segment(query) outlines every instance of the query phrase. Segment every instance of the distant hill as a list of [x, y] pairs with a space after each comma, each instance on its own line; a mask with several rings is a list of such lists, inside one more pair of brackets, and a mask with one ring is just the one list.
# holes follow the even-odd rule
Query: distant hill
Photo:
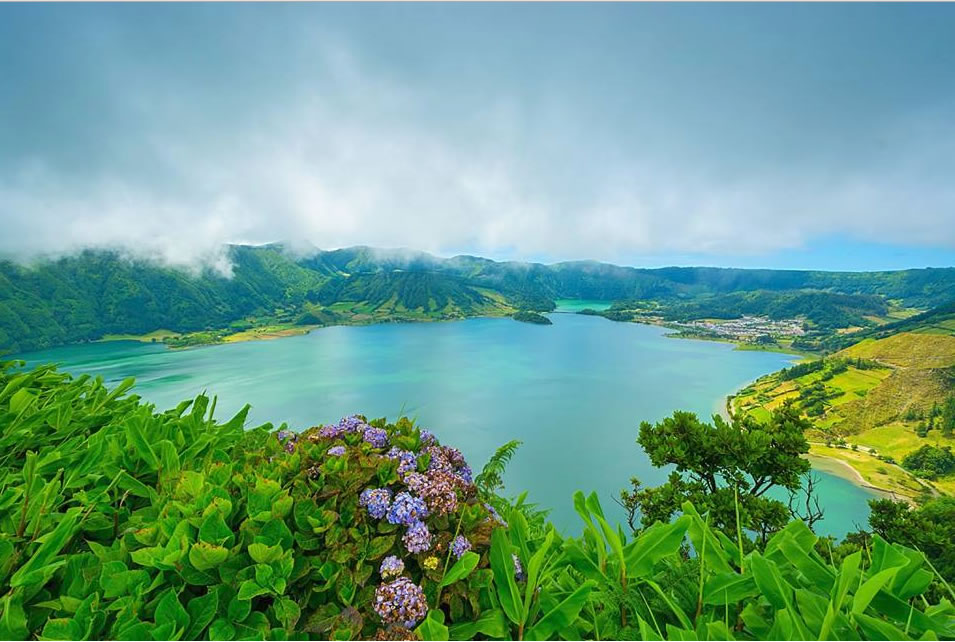
[[552, 264], [498, 262], [470, 255], [443, 259], [423, 252], [359, 247], [295, 254], [274, 243], [266, 246], [230, 246], [228, 250], [234, 273], [229, 278], [208, 269], [194, 274], [106, 251], [89, 251], [28, 266], [0, 260], [0, 351], [16, 352], [97, 339], [110, 334], [145, 334], [162, 329], [180, 333], [238, 328], [264, 323], [337, 323], [456, 318], [484, 315], [509, 316], [519, 309], [549, 311], [555, 299], [628, 300], [663, 301], [685, 317], [712, 313], [714, 305], [723, 306], [723, 315], [770, 309], [784, 315], [824, 315], [830, 328], [863, 321], [868, 316], [879, 316], [888, 301], [919, 309], [955, 300], [955, 269], [910, 270], [898, 272], [844, 273], [704, 268], [637, 269], [587, 261]]
[[733, 411], [763, 417], [784, 403], [793, 403], [813, 421], [815, 441], [841, 444], [841, 448], [817, 445], [813, 452], [846, 461], [874, 486], [913, 497], [926, 488], [955, 495], [955, 476], [944, 476], [927, 480], [917, 480], [913, 474], [895, 465], [924, 446], [955, 447], [955, 426], [949, 410], [955, 399], [955, 306], [947, 305], [919, 315], [840, 338], [847, 342], [856, 339], [852, 345], [825, 358], [800, 364], [760, 378], [736, 394], [731, 402]]

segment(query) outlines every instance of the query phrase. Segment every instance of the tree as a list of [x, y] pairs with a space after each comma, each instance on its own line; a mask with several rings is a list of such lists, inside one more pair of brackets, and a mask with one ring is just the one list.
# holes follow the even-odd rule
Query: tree
[[919, 508], [913, 508], [908, 503], [888, 499], [870, 500], [870, 525], [874, 532], [888, 540], [918, 549], [926, 555], [936, 568], [941, 576], [948, 581], [955, 581], [955, 546], [951, 546], [955, 538], [955, 497], [939, 497], [930, 500]]
[[674, 465], [676, 469], [660, 487], [644, 488], [638, 478], [631, 479], [631, 490], [621, 492], [620, 502], [628, 512], [633, 527], [639, 512], [641, 525], [647, 527], [657, 521], [667, 522], [680, 509], [684, 501], [691, 501], [700, 511], [710, 511], [710, 524], [735, 536], [737, 508], [742, 526], [756, 532], [762, 541], [789, 521], [792, 513], [784, 502], [766, 496], [770, 488], [781, 487], [796, 493], [801, 487], [801, 477], [810, 471], [810, 464], [800, 456], [809, 450], [803, 432], [812, 425], [789, 403], [773, 413], [767, 421], [760, 422], [748, 416], [736, 418], [730, 423], [715, 415], [712, 424], [701, 422], [694, 413], [678, 412], [656, 424], [642, 422], [637, 441], [645, 450], [654, 466]]
[[949, 396], [941, 410], [940, 415], [940, 426], [942, 434], [948, 437], [952, 436], [955, 431], [955, 395]]

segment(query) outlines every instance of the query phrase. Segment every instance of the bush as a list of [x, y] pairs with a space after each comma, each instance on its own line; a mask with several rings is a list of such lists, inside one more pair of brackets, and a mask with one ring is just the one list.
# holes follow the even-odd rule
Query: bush
[[[907, 455], [903, 460], [903, 467], [914, 472], [916, 475], [932, 478], [955, 471], [955, 458], [950, 447], [938, 447], [930, 445], [924, 445], [917, 450]], [[933, 475], [928, 477], [925, 473]]]
[[[955, 610], [949, 602], [933, 605], [920, 599], [934, 578], [921, 553], [872, 536], [870, 554], [846, 553], [839, 567], [817, 552], [817, 538], [798, 520], [772, 536], [763, 550], [743, 550], [686, 502], [675, 521], [651, 525], [632, 540], [608, 522], [595, 495], [574, 495], [585, 535], [566, 539], [520, 499], [513, 506], [496, 497], [481, 497], [493, 484], [487, 468], [475, 485], [464, 459], [404, 418], [392, 424], [356, 416], [297, 435], [269, 424], [244, 431], [248, 406], [224, 424], [213, 420], [215, 401], [202, 395], [161, 414], [129, 393], [131, 379], [108, 391], [100, 379], [70, 377], [47, 367], [19, 373], [0, 363], [0, 595], [0, 636], [4, 639], [497, 639], [856, 639], [935, 639], [955, 636]], [[509, 525], [482, 498], [499, 503]]]

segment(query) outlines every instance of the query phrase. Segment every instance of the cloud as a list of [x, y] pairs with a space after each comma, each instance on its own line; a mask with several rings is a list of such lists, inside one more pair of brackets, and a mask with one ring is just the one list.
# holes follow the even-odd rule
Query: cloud
[[293, 65], [294, 80], [269, 87], [267, 96], [248, 95], [231, 103], [188, 74], [116, 61], [97, 82], [120, 117], [117, 130], [104, 129], [102, 147], [84, 146], [89, 166], [34, 149], [5, 154], [0, 181], [0, 253], [20, 257], [72, 252], [85, 247], [123, 248], [177, 266], [211, 265], [228, 272], [221, 245], [289, 240], [331, 249], [356, 244], [418, 248], [442, 254], [465, 251], [488, 255], [617, 260], [627, 256], [693, 252], [714, 255], [758, 254], [796, 248], [829, 236], [955, 248], [955, 186], [950, 179], [955, 151], [955, 128], [944, 110], [902, 114], [874, 134], [885, 143], [883, 153], [838, 164], [821, 152], [820, 162], [766, 163], [728, 169], [705, 139], [676, 157], [651, 148], [609, 143], [604, 131], [569, 103], [529, 107], [527, 97], [494, 87], [481, 88], [479, 105], [454, 117], [441, 109], [441, 92], [413, 78], [399, 78], [364, 62], [353, 44], [322, 37], [319, 45], [308, 51], [307, 66]]

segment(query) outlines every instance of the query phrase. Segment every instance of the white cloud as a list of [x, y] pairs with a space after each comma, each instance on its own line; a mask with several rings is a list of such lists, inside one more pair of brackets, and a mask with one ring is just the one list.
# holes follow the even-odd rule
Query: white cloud
[[[951, 122], [928, 114], [881, 133], [890, 146], [889, 160], [836, 168], [757, 166], [730, 177], [691, 155], [681, 164], [658, 162], [652, 152], [638, 149], [608, 152], [587, 143], [588, 133], [561, 108], [568, 121], [551, 127], [553, 139], [528, 137], [529, 117], [514, 97], [487, 95], [488, 111], [456, 123], [429, 119], [429, 101], [436, 98], [362, 68], [345, 49], [326, 49], [319, 81], [264, 100], [269, 106], [241, 116], [220, 114], [227, 126], [209, 140], [196, 135], [197, 128], [172, 126], [189, 108], [188, 93], [175, 106], [151, 98], [170, 89], [162, 86], [125, 100], [147, 113], [140, 131], [132, 131], [124, 153], [79, 176], [41, 157], [14, 159], [16, 169], [0, 177], [0, 252], [20, 257], [71, 252], [84, 247], [122, 247], [176, 265], [212, 265], [224, 270], [222, 243], [292, 240], [329, 248], [358, 244], [413, 247], [443, 253], [466, 249], [481, 253], [613, 260], [626, 255], [689, 252], [719, 255], [757, 254], [798, 247], [814, 239], [838, 234], [858, 239], [955, 247], [955, 185], [940, 167], [955, 157]], [[123, 163], [130, 156], [138, 161], [135, 168]]]

